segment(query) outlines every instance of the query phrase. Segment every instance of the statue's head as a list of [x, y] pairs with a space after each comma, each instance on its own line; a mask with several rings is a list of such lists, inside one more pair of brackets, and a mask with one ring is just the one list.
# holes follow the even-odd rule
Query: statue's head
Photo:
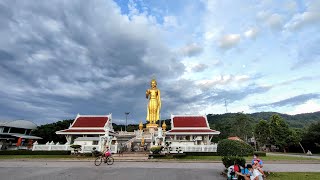
[[150, 84], [152, 88], [155, 88], [157, 85], [157, 83], [155, 79], [152, 79]]

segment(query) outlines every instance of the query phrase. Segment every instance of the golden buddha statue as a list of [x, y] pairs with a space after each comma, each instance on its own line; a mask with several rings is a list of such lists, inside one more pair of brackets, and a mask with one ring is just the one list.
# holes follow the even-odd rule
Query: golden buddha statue
[[147, 115], [146, 120], [149, 121], [150, 125], [156, 125], [157, 127], [156, 123], [160, 118], [161, 100], [160, 95], [160, 91], [161, 90], [157, 89], [157, 83], [155, 79], [152, 79], [150, 84], [151, 86], [151, 88], [146, 91], [146, 98], [150, 100], [149, 101], [147, 109]]

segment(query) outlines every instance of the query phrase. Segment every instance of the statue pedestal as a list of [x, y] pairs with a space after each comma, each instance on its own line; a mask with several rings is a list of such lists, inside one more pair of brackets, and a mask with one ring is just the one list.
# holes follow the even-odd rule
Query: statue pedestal
[[154, 134], [156, 129], [157, 129], [158, 125], [159, 124], [147, 124], [146, 127], [149, 131], [150, 134]]
[[158, 126], [158, 124], [150, 124], [152, 123], [148, 124], [147, 123], [146, 128], [150, 129], [148, 128], [157, 128]]

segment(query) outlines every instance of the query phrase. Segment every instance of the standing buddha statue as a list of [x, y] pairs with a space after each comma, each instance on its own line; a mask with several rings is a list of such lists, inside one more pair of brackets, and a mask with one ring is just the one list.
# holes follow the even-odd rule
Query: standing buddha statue
[[146, 120], [149, 121], [150, 124], [156, 125], [156, 123], [160, 118], [161, 100], [160, 95], [160, 91], [157, 87], [157, 83], [155, 79], [152, 79], [150, 84], [151, 86], [151, 88], [146, 91], [146, 98], [150, 100], [149, 101], [147, 109], [147, 115]]

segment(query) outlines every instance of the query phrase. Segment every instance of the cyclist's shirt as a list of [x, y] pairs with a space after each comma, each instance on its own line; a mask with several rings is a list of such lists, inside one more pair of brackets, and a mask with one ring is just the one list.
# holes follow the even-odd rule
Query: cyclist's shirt
[[109, 150], [105, 152], [105, 155], [106, 157], [111, 156], [111, 152]]

